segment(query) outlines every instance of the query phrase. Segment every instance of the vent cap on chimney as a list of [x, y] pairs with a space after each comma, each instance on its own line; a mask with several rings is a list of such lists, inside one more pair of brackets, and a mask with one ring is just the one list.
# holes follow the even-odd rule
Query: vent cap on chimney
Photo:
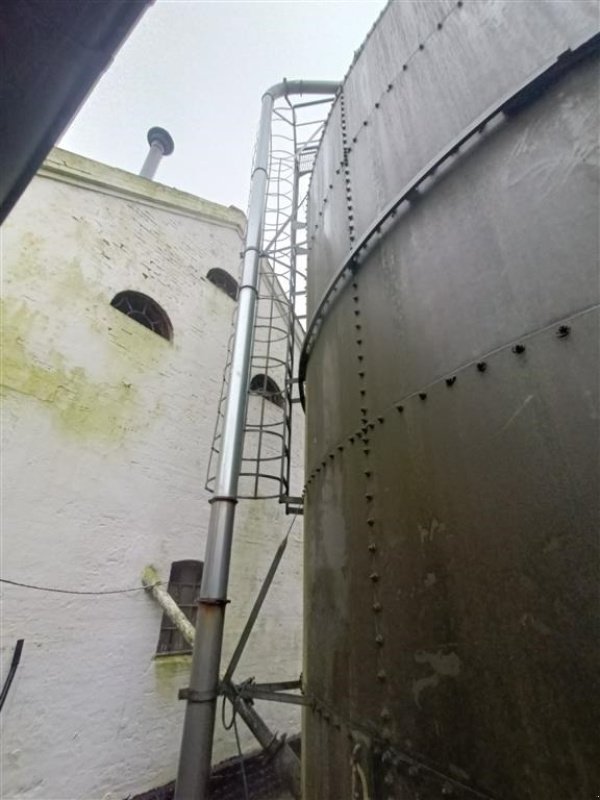
[[157, 143], [161, 148], [164, 155], [170, 155], [174, 150], [174, 142], [168, 131], [160, 127], [153, 127], [148, 131], [147, 138], [150, 147]]

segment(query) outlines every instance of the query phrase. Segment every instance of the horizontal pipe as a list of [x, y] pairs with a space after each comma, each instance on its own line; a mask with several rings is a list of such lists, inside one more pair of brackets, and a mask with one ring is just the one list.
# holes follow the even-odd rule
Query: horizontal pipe
[[275, 84], [265, 91], [263, 97], [268, 94], [274, 100], [284, 96], [295, 94], [301, 95], [306, 94], [318, 94], [325, 95], [330, 94], [335, 95], [341, 87], [341, 82], [323, 81], [315, 81], [293, 80], [289, 81], [284, 79], [282, 82]]

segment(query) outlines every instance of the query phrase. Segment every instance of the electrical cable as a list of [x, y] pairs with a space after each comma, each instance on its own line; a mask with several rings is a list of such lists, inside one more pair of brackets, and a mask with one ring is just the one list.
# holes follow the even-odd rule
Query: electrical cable
[[233, 724], [234, 731], [240, 762], [240, 766], [244, 791], [244, 796], [245, 800], [250, 800], [244, 761], [244, 757], [241, 746], [235, 710], [234, 709]]
[[93, 596], [129, 593], [149, 589], [158, 584], [153, 584], [146, 586], [140, 586], [122, 589], [102, 590], [73, 590], [35, 585], [3, 578], [0, 577], [0, 583], [3, 583], [19, 587], [40, 591], [73, 595], [88, 595]]
[[20, 661], [24, 643], [24, 639], [18, 639], [13, 654], [8, 674], [5, 681], [0, 694], [0, 710], [2, 709]]
[[241, 744], [237, 724], [237, 711], [232, 700], [232, 715], [231, 720], [228, 724], [225, 719], [225, 705], [227, 698], [226, 694], [224, 694], [222, 699], [221, 712], [221, 719], [224, 730], [229, 730], [233, 727], [239, 756], [241, 773], [244, 792], [244, 800], [250, 800], [244, 761], [244, 756], [241, 748]]

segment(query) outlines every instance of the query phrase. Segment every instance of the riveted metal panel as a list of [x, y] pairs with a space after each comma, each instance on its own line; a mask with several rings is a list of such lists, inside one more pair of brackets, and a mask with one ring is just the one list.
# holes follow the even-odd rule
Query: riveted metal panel
[[343, 166], [343, 150], [341, 105], [339, 98], [334, 102], [330, 115], [329, 124], [320, 147], [311, 180], [310, 191], [311, 202], [309, 206], [307, 218], [307, 239], [310, 256], [319, 266], [307, 288], [307, 307], [310, 314], [334, 272], [341, 252], [346, 252], [349, 246], [347, 219], [347, 202], [345, 176]]
[[[598, 92], [597, 59], [587, 57], [516, 113], [501, 117], [452, 157], [353, 267], [355, 271], [325, 311], [306, 366], [307, 460], [305, 567], [305, 690], [316, 705], [305, 711], [305, 797], [433, 798], [446, 795], [514, 800], [584, 800], [599, 791], [600, 763], [594, 721], [598, 682], [596, 610], [598, 575], [599, 467]], [[309, 260], [310, 310], [316, 309], [327, 285], [378, 214], [439, 151], [503, 96], [549, 62], [593, 35], [598, 13], [588, 3], [390, 3], [345, 81], [337, 116], [330, 118], [315, 170], [328, 163], [327, 147], [346, 148], [346, 201], [326, 206], [333, 237], [316, 228]], [[330, 180], [315, 174], [310, 192]], [[311, 193], [312, 220], [321, 199]]]
[[[363, 325], [354, 314], [355, 304], [350, 293], [340, 297], [340, 314], [331, 316], [325, 323], [330, 334], [322, 337], [317, 344], [319, 355], [317, 363], [321, 366], [311, 372], [311, 387], [307, 393], [307, 408], [314, 408], [314, 425], [311, 429], [311, 443], [307, 447], [306, 473], [308, 477], [332, 453], [337, 452], [336, 447], [346, 441], [348, 436], [355, 432], [360, 424], [360, 408], [356, 408], [356, 399], [359, 395], [359, 374], [363, 364], [357, 359], [356, 342], [361, 339], [362, 330], [356, 330], [356, 325]], [[347, 346], [340, 349], [337, 343], [340, 338], [347, 338]], [[327, 403], [322, 402], [323, 397], [329, 398]]]
[[[472, 2], [467, 1], [460, 7], [455, 3], [391, 4], [380, 25], [389, 47], [367, 47], [343, 88], [347, 109], [348, 133], [353, 149], [349, 159], [352, 180], [362, 193], [356, 209], [359, 236], [397, 190], [442, 149], [472, 120], [498, 98], [523, 82], [538, 68], [593, 34], [598, 28], [598, 15], [590, 3]], [[415, 14], [421, 24], [409, 24]], [[517, 41], [515, 30], [521, 31]]]

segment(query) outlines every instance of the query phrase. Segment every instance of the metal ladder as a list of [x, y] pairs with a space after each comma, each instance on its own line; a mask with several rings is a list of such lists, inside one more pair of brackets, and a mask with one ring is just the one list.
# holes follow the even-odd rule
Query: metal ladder
[[[274, 106], [271, 132], [267, 202], [263, 228], [256, 316], [251, 364], [250, 394], [262, 396], [261, 403], [248, 401], [239, 489], [239, 499], [260, 499], [275, 498], [285, 505], [286, 513], [301, 514], [303, 502], [301, 487], [293, 485], [293, 431], [301, 410], [295, 368], [306, 326], [306, 284], [307, 226], [306, 221], [308, 190], [313, 167], [325, 123], [333, 98], [295, 103], [283, 96]], [[229, 386], [233, 332], [236, 317], [234, 313], [207, 472], [206, 489], [213, 490], [220, 446], [223, 417]]]

